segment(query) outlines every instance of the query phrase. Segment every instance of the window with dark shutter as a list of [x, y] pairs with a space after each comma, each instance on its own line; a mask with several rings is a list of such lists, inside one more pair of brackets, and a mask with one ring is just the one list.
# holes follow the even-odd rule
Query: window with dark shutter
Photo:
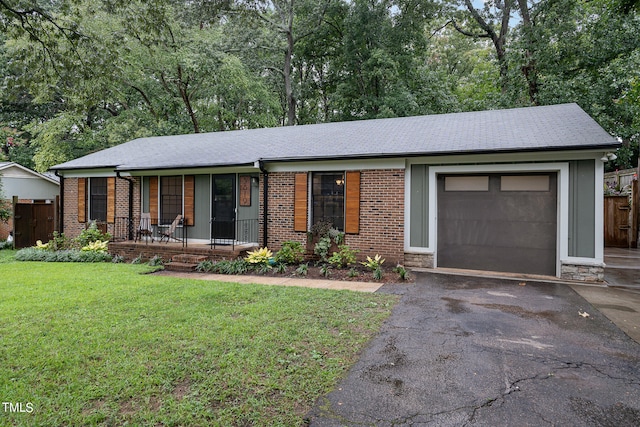
[[105, 222], [107, 221], [107, 178], [90, 178], [89, 183], [89, 219], [94, 221]]

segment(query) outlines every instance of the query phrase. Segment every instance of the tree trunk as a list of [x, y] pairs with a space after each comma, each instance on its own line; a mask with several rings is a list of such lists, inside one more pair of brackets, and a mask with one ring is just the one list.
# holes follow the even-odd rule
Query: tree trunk
[[533, 56], [531, 49], [533, 45], [531, 38], [532, 23], [527, 5], [527, 0], [518, 0], [518, 4], [522, 20], [524, 39], [526, 44], [525, 57], [526, 62], [521, 69], [527, 82], [528, 88], [528, 94], [530, 101], [533, 105], [538, 105], [537, 97], [539, 89], [537, 74], [536, 62]]
[[294, 40], [292, 32], [293, 18], [293, 13], [291, 13], [289, 17], [288, 27], [286, 31], [287, 46], [285, 52], [284, 65], [283, 72], [284, 78], [287, 113], [287, 126], [291, 126], [295, 125], [296, 119], [296, 102], [293, 93], [292, 74], [292, 60], [294, 45]]

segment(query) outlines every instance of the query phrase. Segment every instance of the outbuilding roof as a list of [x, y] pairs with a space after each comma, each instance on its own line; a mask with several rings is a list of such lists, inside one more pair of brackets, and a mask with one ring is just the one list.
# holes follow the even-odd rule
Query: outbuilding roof
[[304, 160], [395, 157], [505, 152], [595, 149], [612, 149], [620, 144], [575, 103], [547, 106], [383, 119], [318, 124], [182, 135], [141, 138], [52, 167], [53, 170], [108, 168], [123, 171], [244, 165], [254, 165], [257, 161], [272, 162]]

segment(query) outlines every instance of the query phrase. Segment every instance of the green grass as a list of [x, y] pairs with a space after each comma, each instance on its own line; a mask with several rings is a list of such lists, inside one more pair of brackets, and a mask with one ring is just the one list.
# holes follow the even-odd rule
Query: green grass
[[10, 413], [0, 408], [0, 425], [69, 426], [73, 425], [228, 426], [238, 425], [285, 426], [302, 425], [304, 417], [317, 398], [332, 389], [388, 315], [396, 299], [390, 296], [349, 292], [255, 285], [243, 285], [147, 275], [149, 267], [143, 265], [18, 262], [12, 260], [13, 251], [0, 251], [0, 397], [3, 402], [32, 403], [33, 413]]

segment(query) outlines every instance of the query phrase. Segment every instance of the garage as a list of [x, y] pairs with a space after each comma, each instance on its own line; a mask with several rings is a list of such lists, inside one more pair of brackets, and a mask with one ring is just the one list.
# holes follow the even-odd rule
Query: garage
[[512, 173], [488, 174], [438, 174], [437, 182], [437, 267], [548, 275], [557, 275], [557, 172], [520, 174]]

